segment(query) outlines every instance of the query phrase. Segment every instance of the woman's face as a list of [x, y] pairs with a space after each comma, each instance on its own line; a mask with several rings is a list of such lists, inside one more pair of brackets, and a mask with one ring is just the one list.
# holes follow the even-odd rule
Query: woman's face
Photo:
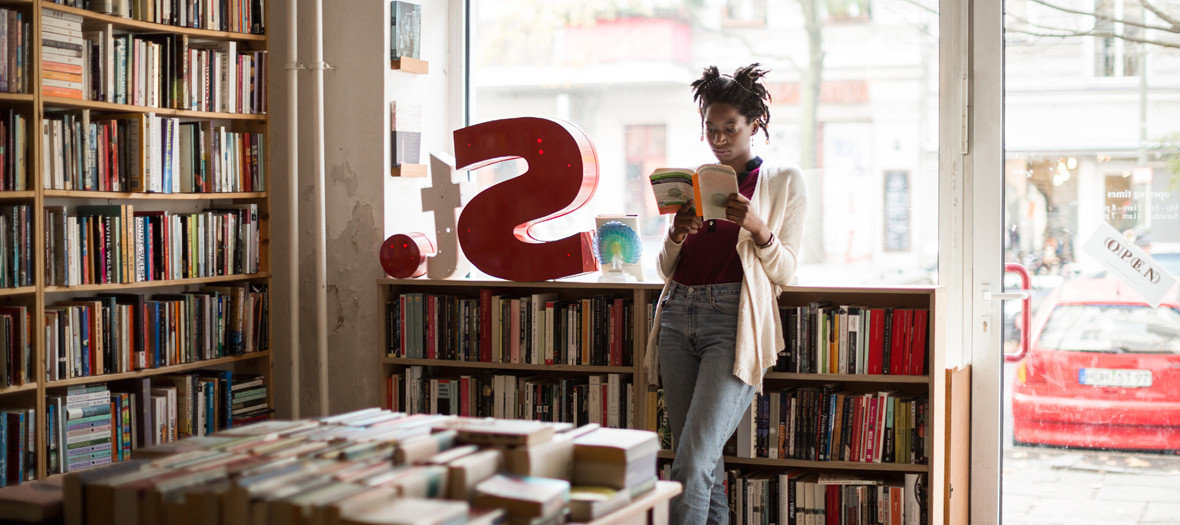
[[715, 102], [705, 108], [705, 135], [708, 143], [719, 163], [726, 164], [736, 162], [742, 165], [751, 158], [751, 137], [757, 130], [757, 124], [749, 122], [747, 118], [740, 114], [737, 106], [724, 102]]

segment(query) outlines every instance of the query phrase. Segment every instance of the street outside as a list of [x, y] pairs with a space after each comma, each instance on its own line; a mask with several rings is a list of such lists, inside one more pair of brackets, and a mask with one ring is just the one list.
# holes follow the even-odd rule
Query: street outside
[[1002, 494], [1002, 520], [1005, 525], [1037, 524], [1084, 525], [1141, 525], [1180, 524], [1180, 454], [1160, 454], [1064, 449], [1033, 446], [1012, 446], [1011, 379], [1014, 375], [1014, 364], [1005, 364], [1005, 413]]

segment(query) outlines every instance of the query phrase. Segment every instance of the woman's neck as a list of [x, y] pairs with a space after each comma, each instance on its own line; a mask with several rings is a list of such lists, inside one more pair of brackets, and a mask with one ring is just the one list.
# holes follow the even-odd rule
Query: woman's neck
[[750, 154], [741, 158], [736, 158], [724, 164], [734, 169], [736, 173], [740, 173], [747, 170], [747, 166], [750, 160], [754, 158], [754, 154]]

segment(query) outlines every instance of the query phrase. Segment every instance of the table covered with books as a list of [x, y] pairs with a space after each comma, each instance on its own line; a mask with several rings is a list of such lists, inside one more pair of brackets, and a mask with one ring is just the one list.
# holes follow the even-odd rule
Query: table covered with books
[[[355, 525], [368, 524], [456, 524], [667, 523], [667, 503], [681, 491], [678, 483], [657, 480], [658, 435], [653, 432], [564, 423], [399, 413], [374, 408], [314, 419], [263, 422], [137, 450], [131, 459], [0, 490], [0, 512], [33, 521], [60, 518], [68, 525], [97, 524], [143, 525], [204, 524], [246, 525], [251, 524]], [[39, 492], [41, 498], [24, 498], [9, 489]]]

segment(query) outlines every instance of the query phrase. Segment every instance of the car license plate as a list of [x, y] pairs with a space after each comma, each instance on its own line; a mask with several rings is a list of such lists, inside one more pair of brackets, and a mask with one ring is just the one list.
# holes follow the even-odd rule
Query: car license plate
[[1078, 375], [1079, 384], [1093, 386], [1123, 387], [1142, 388], [1152, 386], [1152, 374], [1150, 370], [1134, 369], [1113, 369], [1091, 368], [1080, 368]]

